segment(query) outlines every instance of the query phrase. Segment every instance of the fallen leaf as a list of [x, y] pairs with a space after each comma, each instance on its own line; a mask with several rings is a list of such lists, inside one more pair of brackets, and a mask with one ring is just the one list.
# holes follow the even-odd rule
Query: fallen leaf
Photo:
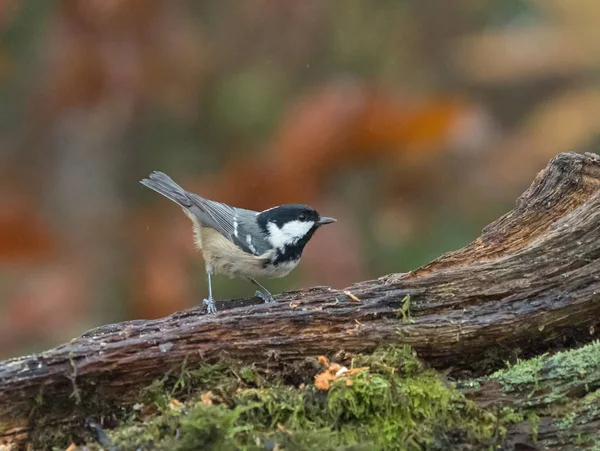
[[201, 401], [203, 404], [208, 406], [213, 405], [213, 394], [211, 391], [207, 391], [201, 395]]
[[351, 369], [344, 373], [345, 376], [352, 376], [363, 372], [369, 370], [369, 367], [361, 367], [357, 368]]
[[335, 374], [342, 369], [342, 366], [336, 363], [332, 363], [327, 370]]
[[322, 373], [321, 373], [316, 376], [315, 377], [315, 386], [317, 389], [325, 391], [329, 389], [329, 383], [330, 381], [335, 379], [335, 376], [330, 373], [326, 371]]
[[169, 402], [169, 408], [173, 410], [177, 410], [181, 408], [183, 405], [179, 400], [175, 399], [171, 399]]
[[[324, 391], [328, 390], [330, 386], [330, 382], [342, 377], [350, 376], [368, 370], [368, 367], [357, 368], [349, 370], [337, 363], [332, 363], [321, 373], [315, 376], [315, 386], [320, 390]], [[351, 385], [353, 382], [347, 383], [346, 381], [346, 385]]]

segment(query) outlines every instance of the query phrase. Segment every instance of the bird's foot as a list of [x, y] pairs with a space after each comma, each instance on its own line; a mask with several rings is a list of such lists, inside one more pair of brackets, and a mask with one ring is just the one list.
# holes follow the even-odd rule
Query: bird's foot
[[208, 315], [209, 314], [215, 314], [217, 311], [214, 300], [213, 298], [203, 299], [203, 304], [206, 306]]
[[265, 292], [257, 290], [255, 294], [255, 296], [260, 298], [261, 299], [266, 303], [268, 303], [275, 302], [273, 297], [270, 292]]

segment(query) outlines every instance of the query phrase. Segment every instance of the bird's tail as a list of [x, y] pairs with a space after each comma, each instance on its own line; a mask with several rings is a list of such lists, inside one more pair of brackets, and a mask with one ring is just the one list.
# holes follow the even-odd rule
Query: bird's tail
[[191, 207], [193, 203], [185, 190], [164, 173], [157, 171], [153, 171], [149, 176], [149, 178], [141, 180], [140, 183], [166, 197], [186, 209]]

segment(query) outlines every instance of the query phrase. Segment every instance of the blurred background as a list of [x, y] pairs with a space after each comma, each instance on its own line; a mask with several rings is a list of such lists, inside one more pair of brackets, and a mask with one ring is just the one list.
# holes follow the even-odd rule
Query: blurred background
[[[247, 0], [0, 0], [0, 358], [38, 351], [71, 338], [96, 325], [128, 319], [156, 318], [199, 303], [206, 293], [204, 265], [192, 242], [191, 224], [178, 207], [137, 183], [152, 170], [163, 170], [189, 190], [238, 206], [259, 210], [283, 203], [308, 203], [339, 222], [318, 232], [308, 245], [301, 265], [288, 278], [264, 282], [273, 292], [313, 285], [347, 286], [353, 282], [412, 269], [479, 236], [481, 228], [508, 210], [550, 158], [563, 151], [596, 151], [600, 129], [600, 3], [596, 0], [515, 0], [495, 2], [476, 0]], [[253, 285], [216, 276], [213, 283], [217, 298], [253, 295]]]

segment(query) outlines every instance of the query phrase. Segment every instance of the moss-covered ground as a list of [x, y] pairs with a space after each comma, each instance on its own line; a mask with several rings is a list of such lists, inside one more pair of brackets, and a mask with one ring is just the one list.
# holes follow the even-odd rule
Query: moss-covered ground
[[[600, 401], [600, 343], [595, 342], [584, 347], [515, 363], [486, 377], [453, 383], [422, 364], [409, 347], [384, 347], [368, 355], [356, 355], [342, 362], [347, 368], [323, 358], [309, 362], [302, 372], [270, 371], [229, 361], [195, 367], [185, 365], [142, 390], [136, 404], [121, 412], [116, 423], [108, 424], [99, 433], [101, 443], [89, 439], [85, 449], [146, 450], [419, 450], [486, 450], [515, 449], [514, 438], [506, 439], [516, 427], [523, 442], [547, 449], [599, 449]], [[57, 449], [64, 449], [66, 436], [78, 441], [77, 436], [49, 429], [45, 438], [38, 436], [38, 443], [63, 442]], [[473, 393], [484, 409], [467, 398]], [[85, 429], [90, 430], [89, 417]], [[484, 403], [478, 396], [484, 393]]]
[[[497, 416], [478, 407], [433, 371], [423, 367], [409, 348], [383, 348], [368, 356], [356, 355], [347, 369], [322, 360], [324, 374], [329, 371], [328, 387], [317, 388], [313, 374], [303, 383], [296, 385], [285, 383], [278, 376], [250, 367], [237, 366], [231, 362], [184, 369], [176, 380], [157, 381], [140, 394], [140, 402], [135, 405], [126, 419], [116, 428], [107, 432], [110, 441], [118, 450], [236, 450], [343, 450], [499, 449], [507, 428]], [[99, 445], [89, 443], [90, 449], [100, 449]]]

